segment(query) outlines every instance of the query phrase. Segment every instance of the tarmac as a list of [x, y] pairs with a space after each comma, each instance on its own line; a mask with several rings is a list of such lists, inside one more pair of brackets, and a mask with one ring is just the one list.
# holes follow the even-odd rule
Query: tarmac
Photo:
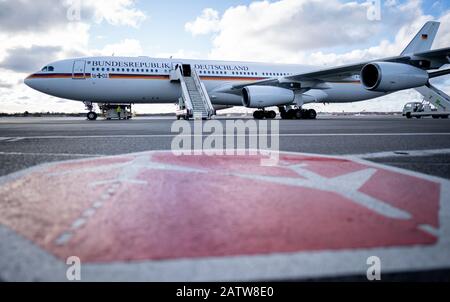
[[[171, 131], [175, 118], [139, 118], [127, 121], [89, 121], [79, 118], [0, 118], [0, 218], [0, 281], [65, 281], [66, 257], [75, 254], [87, 263], [83, 268], [83, 281], [186, 281], [345, 280], [366, 280], [367, 258], [374, 255], [381, 257], [384, 280], [448, 281], [450, 274], [450, 218], [450, 120], [419, 119], [408, 120], [399, 116], [320, 116], [317, 120], [278, 120], [274, 123], [268, 122], [269, 132], [279, 143], [281, 162], [274, 168], [261, 168], [252, 162], [252, 157], [238, 156], [231, 161], [226, 157], [174, 157], [170, 150], [177, 133]], [[223, 127], [237, 119], [217, 118], [214, 123]], [[298, 209], [299, 196], [312, 196], [304, 201], [313, 202]], [[130, 207], [118, 205], [125, 195]], [[185, 173], [196, 174], [187, 183]], [[236, 143], [239, 136], [226, 134]], [[193, 121], [182, 124], [195, 127]], [[257, 135], [250, 130], [250, 138]]]
[[[344, 117], [334, 117], [328, 116], [314, 121], [302, 120], [280, 120], [279, 129], [280, 150], [285, 151], [332, 155], [359, 155], [374, 161], [450, 179], [450, 120], [435, 120], [431, 119], [411, 120], [396, 116]], [[174, 118], [146, 118], [127, 121], [113, 121], [99, 120], [93, 123], [80, 118], [2, 118], [0, 122], [0, 158], [1, 162], [0, 175], [5, 175], [38, 164], [53, 161], [82, 158], [92, 156], [115, 155], [153, 150], [170, 150], [173, 137], [178, 134], [170, 132]], [[416, 152], [414, 157], [405, 151], [439, 150], [433, 154]], [[218, 119], [224, 126], [227, 119]]]

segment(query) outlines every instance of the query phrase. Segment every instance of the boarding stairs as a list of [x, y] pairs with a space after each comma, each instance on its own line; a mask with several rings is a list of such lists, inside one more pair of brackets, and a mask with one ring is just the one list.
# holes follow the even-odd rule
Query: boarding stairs
[[434, 86], [430, 84], [414, 89], [419, 92], [424, 97], [424, 101], [426, 101], [434, 105], [439, 112], [440, 113], [450, 113], [450, 96], [449, 96], [445, 93]]
[[180, 100], [180, 107], [185, 107], [188, 113], [189, 117], [194, 117], [194, 119], [210, 119], [215, 114], [215, 110], [211, 102], [207, 91], [196, 70], [188, 68], [183, 72], [181, 66], [180, 66], [171, 71], [171, 81], [176, 81], [180, 82], [182, 92], [182, 96]]

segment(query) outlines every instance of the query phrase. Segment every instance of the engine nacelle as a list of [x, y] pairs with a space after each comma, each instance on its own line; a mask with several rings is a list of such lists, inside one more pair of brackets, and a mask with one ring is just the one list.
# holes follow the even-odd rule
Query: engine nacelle
[[380, 92], [390, 92], [407, 89], [423, 86], [427, 84], [429, 80], [429, 76], [427, 71], [418, 68], [407, 64], [387, 62], [378, 62], [374, 63], [370, 63], [364, 66], [361, 72], [361, 80], [364, 87], [368, 90]]
[[277, 87], [269, 86], [248, 86], [242, 89], [242, 101], [244, 106], [250, 108], [262, 108], [289, 104], [294, 101], [294, 92], [291, 90]]

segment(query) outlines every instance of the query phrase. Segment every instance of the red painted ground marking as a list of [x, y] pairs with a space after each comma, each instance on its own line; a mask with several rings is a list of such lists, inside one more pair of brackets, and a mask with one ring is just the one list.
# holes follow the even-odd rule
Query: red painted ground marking
[[[123, 156], [116, 158], [94, 159], [50, 165], [8, 182], [0, 187], [0, 223], [14, 230], [62, 259], [75, 254], [85, 262], [111, 262], [115, 261], [233, 256], [308, 251], [333, 250], [436, 244], [437, 238], [418, 228], [425, 223], [438, 229], [440, 185], [425, 179], [346, 160], [304, 155], [282, 155], [279, 167], [263, 167], [259, 165], [261, 157], [225, 156], [216, 157], [200, 156], [176, 157], [167, 152], [150, 153]], [[298, 175], [289, 165], [300, 165], [322, 177], [331, 178], [370, 168], [378, 170], [359, 191], [408, 212], [413, 217], [406, 220], [387, 218], [337, 193], [241, 177], [239, 174], [306, 180], [306, 175]], [[185, 168], [197, 168], [200, 172], [186, 171]]]

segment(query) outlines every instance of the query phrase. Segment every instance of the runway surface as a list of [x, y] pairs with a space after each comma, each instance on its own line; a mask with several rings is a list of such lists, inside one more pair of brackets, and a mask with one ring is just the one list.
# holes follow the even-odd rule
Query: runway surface
[[[446, 178], [450, 178], [450, 120], [435, 120], [431, 119], [409, 120], [399, 117], [378, 117], [324, 117], [314, 121], [280, 121], [280, 151], [286, 151], [334, 155], [359, 155], [392, 152], [392, 157], [389, 153], [367, 156], [371, 160]], [[90, 156], [113, 155], [153, 150], [170, 150], [172, 139], [176, 134], [170, 132], [173, 119], [140, 119], [129, 121], [109, 121], [99, 120], [93, 123], [82, 119], [51, 118], [47, 119], [33, 118], [0, 119], [0, 158], [1, 162], [0, 175], [4, 175], [41, 163], [53, 161], [82, 158]], [[408, 154], [393, 154], [400, 151], [435, 150], [443, 150], [428, 156], [412, 156]], [[226, 119], [220, 119], [221, 124], [225, 125]]]
[[[167, 152], [148, 152], [169, 150], [176, 133], [171, 133], [174, 118], [140, 118], [129, 121], [88, 121], [77, 118], [0, 118], [0, 201], [0, 280], [64, 280], [65, 263], [60, 261], [73, 252], [87, 261], [84, 280], [214, 281], [221, 280], [366, 280], [367, 256], [380, 256], [386, 269], [383, 280], [448, 280], [450, 275], [450, 200], [450, 120], [417, 119], [411, 120], [394, 116], [341, 117], [323, 116], [314, 121], [281, 120], [275, 137], [279, 139], [282, 163], [273, 170], [254, 165], [250, 158], [238, 157], [232, 162], [223, 157], [186, 157], [183, 161]], [[310, 205], [299, 208], [297, 202], [305, 196]], [[217, 118], [224, 129], [232, 119]], [[42, 164], [55, 162], [56, 166]]]

